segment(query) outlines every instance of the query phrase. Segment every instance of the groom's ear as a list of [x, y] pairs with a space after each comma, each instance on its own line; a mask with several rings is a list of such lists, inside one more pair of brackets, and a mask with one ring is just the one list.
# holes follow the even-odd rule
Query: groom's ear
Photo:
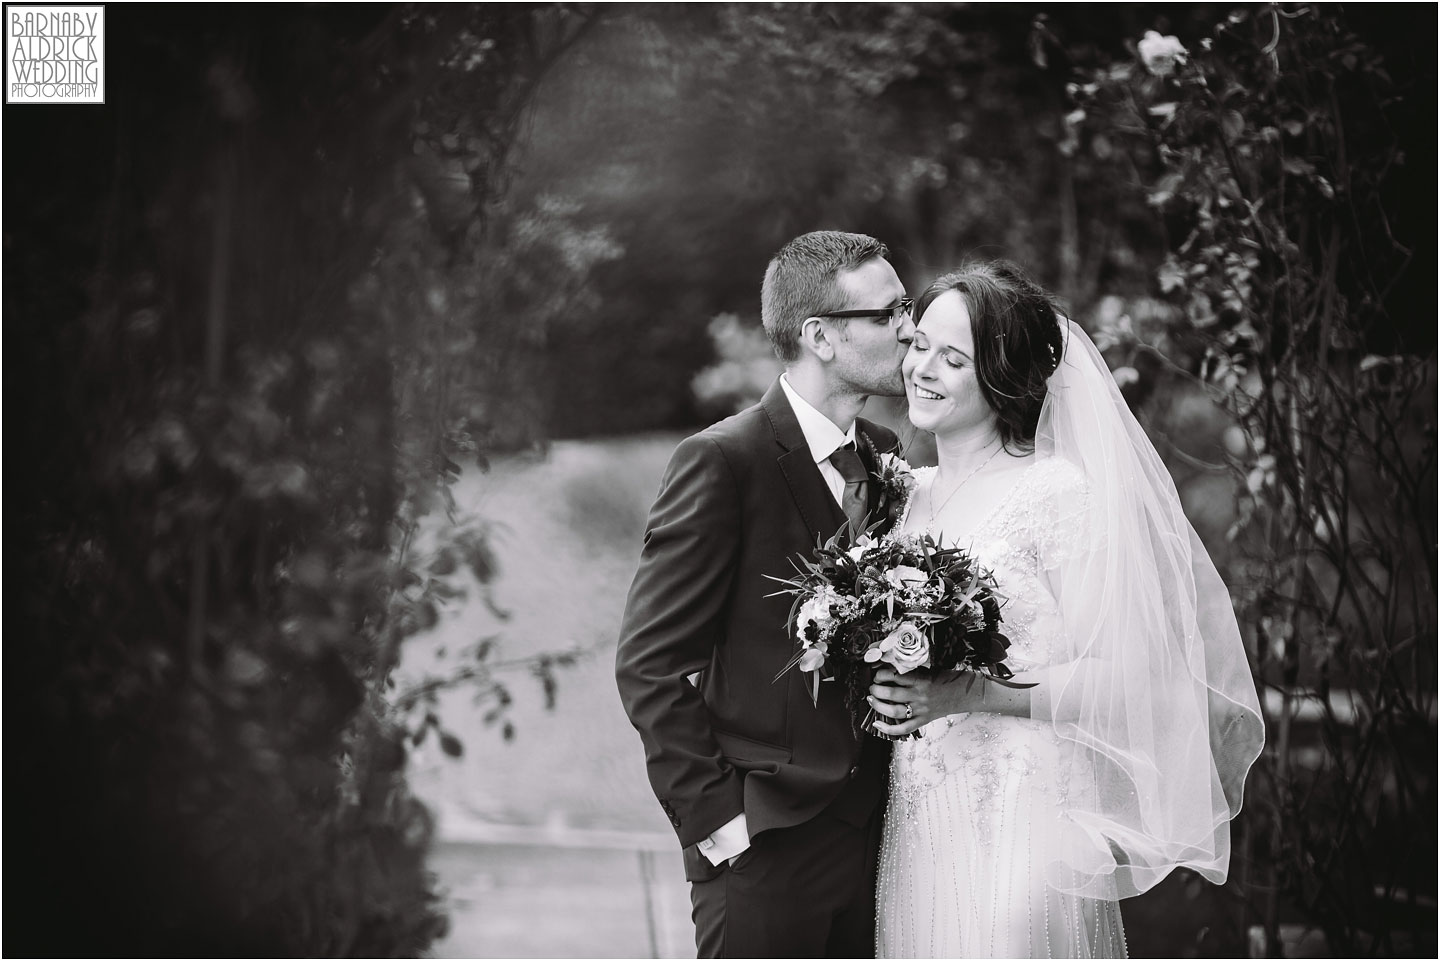
[[833, 340], [836, 332], [821, 318], [812, 316], [805, 319], [802, 323], [799, 340], [801, 348], [813, 354], [823, 361], [827, 362], [833, 359], [835, 350]]

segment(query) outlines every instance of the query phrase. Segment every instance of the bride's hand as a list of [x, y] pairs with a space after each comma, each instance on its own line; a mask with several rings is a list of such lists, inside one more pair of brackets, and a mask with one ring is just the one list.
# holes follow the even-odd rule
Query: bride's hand
[[1029, 716], [1029, 696], [1027, 691], [1010, 689], [989, 682], [979, 675], [963, 672], [947, 672], [938, 676], [926, 671], [914, 671], [901, 675], [888, 666], [877, 671], [869, 693], [868, 701], [877, 714], [890, 720], [876, 720], [875, 729], [887, 735], [900, 736], [907, 735], [935, 719], [957, 713], [991, 713]]
[[971, 710], [966, 685], [953, 683], [958, 674], [952, 677], [936, 678], [926, 671], [918, 670], [901, 674], [889, 667], [882, 667], [876, 673], [869, 691], [869, 704], [880, 716], [875, 725], [876, 730], [889, 735], [903, 736], [940, 717]]

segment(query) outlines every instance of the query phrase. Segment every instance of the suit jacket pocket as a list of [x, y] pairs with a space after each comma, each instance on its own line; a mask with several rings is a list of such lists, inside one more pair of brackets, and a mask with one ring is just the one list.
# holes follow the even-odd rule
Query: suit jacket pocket
[[715, 730], [714, 734], [724, 756], [734, 767], [742, 771], [767, 770], [774, 771], [791, 760], [792, 752], [788, 746], [761, 741], [727, 731]]

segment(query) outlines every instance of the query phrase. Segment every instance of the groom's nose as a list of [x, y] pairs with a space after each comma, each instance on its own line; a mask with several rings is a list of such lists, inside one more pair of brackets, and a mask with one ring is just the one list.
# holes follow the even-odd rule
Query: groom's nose
[[916, 329], [911, 317], [906, 316], [896, 329], [896, 336], [898, 341], [903, 344], [908, 346], [913, 339]]

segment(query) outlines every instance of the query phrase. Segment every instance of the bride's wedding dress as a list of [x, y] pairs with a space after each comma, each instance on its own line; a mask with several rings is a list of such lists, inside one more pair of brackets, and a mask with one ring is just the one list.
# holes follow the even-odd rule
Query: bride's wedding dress
[[[1085, 897], [1066, 890], [1066, 862], [1056, 847], [1075, 841], [1062, 828], [1068, 799], [1095, 790], [1092, 775], [1064, 751], [1050, 721], [979, 713], [949, 716], [927, 724], [921, 738], [895, 743], [879, 876], [877, 944], [879, 957], [990, 958], [1114, 958], [1127, 956], [1118, 901]], [[1044, 667], [1064, 657], [1063, 626], [1046, 571], [1077, 552], [1079, 519], [1089, 506], [1084, 476], [1065, 459], [1036, 459], [977, 527], [967, 532], [929, 532], [965, 549], [994, 574], [1005, 602], [1002, 628], [1011, 642], [1007, 661], [1017, 672]], [[930, 468], [917, 470], [916, 502], [936, 473]], [[900, 529], [917, 533], [925, 524], [907, 513]]]

